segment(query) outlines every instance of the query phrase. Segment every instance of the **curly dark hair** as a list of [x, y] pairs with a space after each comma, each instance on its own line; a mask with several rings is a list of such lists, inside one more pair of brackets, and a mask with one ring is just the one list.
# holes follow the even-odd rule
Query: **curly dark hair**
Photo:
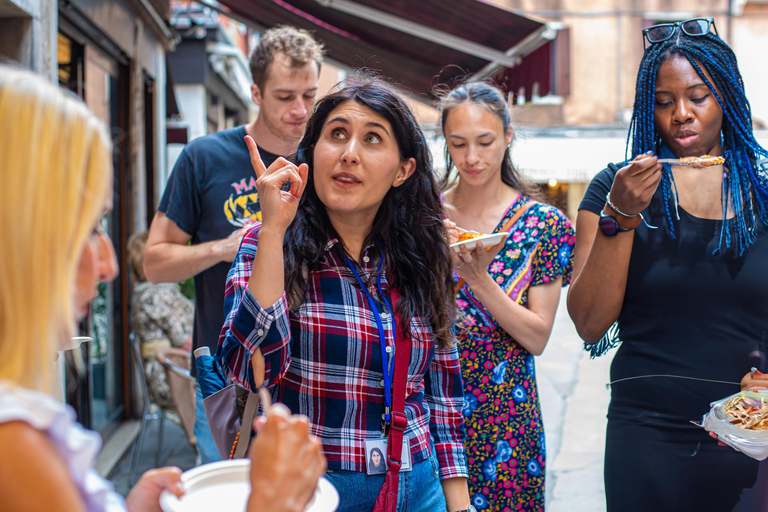
[[[423, 317], [431, 327], [440, 347], [452, 346], [456, 307], [453, 291], [451, 262], [446, 232], [443, 225], [443, 212], [427, 143], [411, 111], [399, 95], [385, 82], [379, 78], [363, 75], [348, 81], [347, 85], [317, 102], [295, 156], [296, 163], [307, 163], [310, 169], [307, 184], [295, 219], [287, 230], [284, 244], [285, 264], [285, 289], [292, 308], [300, 304], [307, 290], [310, 272], [319, 268], [329, 236], [341, 239], [330, 222], [326, 209], [316, 193], [313, 175], [313, 151], [327, 118], [341, 104], [352, 100], [370, 109], [387, 120], [392, 127], [402, 161], [414, 157], [416, 170], [401, 186], [391, 188], [384, 197], [364, 246], [375, 243], [382, 249], [383, 269], [389, 277], [391, 286], [399, 291], [401, 297], [396, 310], [401, 318]], [[407, 320], [403, 326], [404, 332], [410, 335]]]

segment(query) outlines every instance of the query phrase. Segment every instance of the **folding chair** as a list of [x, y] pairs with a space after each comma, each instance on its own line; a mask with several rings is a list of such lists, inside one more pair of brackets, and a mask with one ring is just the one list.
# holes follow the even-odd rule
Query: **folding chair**
[[167, 348], [156, 351], [155, 358], [163, 365], [175, 409], [180, 419], [188, 441], [192, 447], [196, 447], [196, 440], [194, 432], [196, 396], [196, 381], [190, 374], [191, 363], [191, 353], [179, 348]]
[[152, 401], [146, 376], [144, 369], [143, 358], [141, 352], [140, 344], [134, 333], [130, 333], [130, 346], [134, 365], [134, 369], [138, 372], [137, 380], [139, 384], [139, 391], [144, 400], [144, 405], [141, 420], [140, 430], [133, 447], [132, 460], [129, 479], [129, 484], [132, 488], [136, 481], [136, 473], [142, 448], [144, 443], [148, 422], [155, 419], [159, 419], [157, 446], [155, 456], [155, 467], [159, 467], [160, 463], [160, 454], [163, 438], [166, 415], [166, 410]]

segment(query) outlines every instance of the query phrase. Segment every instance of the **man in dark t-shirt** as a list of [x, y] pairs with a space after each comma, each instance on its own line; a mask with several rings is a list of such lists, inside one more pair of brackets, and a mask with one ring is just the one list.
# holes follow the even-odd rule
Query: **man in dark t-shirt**
[[[255, 141], [265, 165], [269, 166], [280, 156], [289, 156], [295, 152], [316, 99], [323, 48], [307, 32], [290, 27], [278, 27], [264, 33], [252, 55], [250, 65], [254, 83], [251, 87], [252, 99], [260, 107], [257, 119], [249, 124], [200, 137], [187, 144], [175, 165], [152, 223], [145, 251], [144, 268], [150, 282], [179, 282], [194, 277], [196, 303], [193, 348], [208, 347], [215, 354], [218, 337], [224, 321], [223, 305], [226, 276], [239, 247], [244, 232], [251, 223], [261, 220], [256, 181], [244, 137], [249, 134]], [[207, 423], [198, 385], [195, 431], [200, 459], [204, 463], [220, 459]]]

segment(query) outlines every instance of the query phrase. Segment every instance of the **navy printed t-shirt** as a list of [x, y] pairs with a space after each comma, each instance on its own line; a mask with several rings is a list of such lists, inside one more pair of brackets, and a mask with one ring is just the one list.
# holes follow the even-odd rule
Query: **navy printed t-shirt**
[[[244, 139], [246, 132], [244, 125], [198, 138], [187, 144], [175, 165], [158, 208], [183, 231], [191, 236], [192, 245], [226, 238], [248, 222], [261, 220], [261, 214], [256, 186], [256, 178]], [[224, 292], [227, 274], [231, 264], [227, 262], [221, 262], [194, 277], [196, 310], [193, 337], [193, 349], [206, 346], [211, 348], [211, 354], [215, 353], [219, 334], [224, 322]], [[260, 149], [260, 153], [265, 165], [269, 166], [278, 156]]]

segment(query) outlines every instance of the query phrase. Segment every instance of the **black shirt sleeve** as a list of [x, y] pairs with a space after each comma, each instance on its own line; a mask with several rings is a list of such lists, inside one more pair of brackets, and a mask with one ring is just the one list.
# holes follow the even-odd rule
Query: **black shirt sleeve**
[[197, 232], [202, 214], [200, 196], [196, 180], [194, 160], [187, 148], [180, 155], [168, 180], [165, 191], [157, 210], [163, 213], [181, 229], [192, 237]]
[[592, 180], [588, 187], [586, 192], [579, 206], [579, 210], [587, 210], [599, 215], [606, 203], [606, 196], [610, 190], [614, 179], [619, 167], [614, 164], [609, 164], [607, 168], [598, 173]]

